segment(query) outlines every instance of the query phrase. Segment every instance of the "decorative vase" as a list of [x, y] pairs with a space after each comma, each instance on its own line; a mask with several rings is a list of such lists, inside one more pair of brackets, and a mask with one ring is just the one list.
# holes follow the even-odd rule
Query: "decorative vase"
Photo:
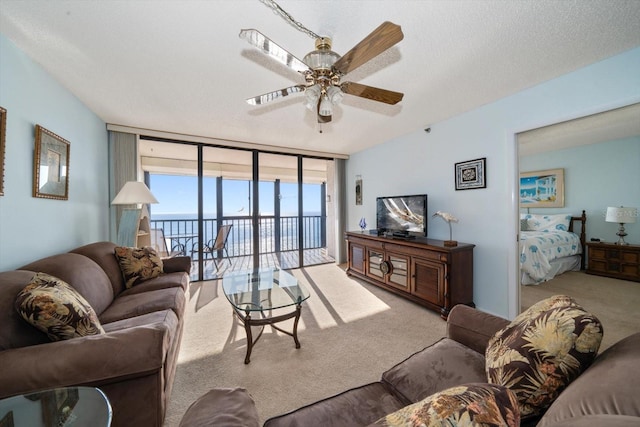
[[360, 220], [359, 225], [361, 229], [361, 231], [363, 234], [365, 230], [367, 226], [367, 225], [366, 221], [364, 217], [363, 216]]

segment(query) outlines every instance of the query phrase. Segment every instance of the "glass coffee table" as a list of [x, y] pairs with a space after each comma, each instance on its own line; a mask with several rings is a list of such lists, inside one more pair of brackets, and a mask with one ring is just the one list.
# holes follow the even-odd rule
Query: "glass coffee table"
[[[309, 298], [309, 292], [296, 278], [286, 271], [276, 268], [265, 268], [231, 273], [223, 275], [222, 284], [224, 293], [231, 304], [235, 315], [242, 323], [246, 332], [247, 342], [247, 349], [244, 363], [249, 364], [252, 349], [262, 335], [265, 326], [269, 325], [280, 332], [293, 337], [296, 349], [301, 347], [297, 335], [297, 328], [300, 317], [302, 303]], [[294, 318], [293, 330], [289, 332], [279, 328], [274, 324]], [[284, 309], [290, 307], [295, 310], [282, 314], [274, 315], [274, 310]], [[254, 340], [251, 328], [253, 326], [261, 326], [262, 328]]]

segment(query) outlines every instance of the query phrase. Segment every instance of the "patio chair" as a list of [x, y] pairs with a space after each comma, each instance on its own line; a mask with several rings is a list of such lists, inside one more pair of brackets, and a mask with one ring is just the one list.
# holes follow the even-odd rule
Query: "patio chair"
[[168, 250], [165, 236], [162, 228], [153, 228], [155, 229], [150, 229], [151, 245], [156, 251], [161, 258], [168, 258], [180, 255], [182, 254], [182, 252], [173, 250], [171, 251]]
[[228, 237], [232, 228], [232, 224], [221, 225], [215, 239], [210, 240], [203, 248], [204, 256], [211, 255], [217, 272], [219, 269], [218, 259], [220, 254], [220, 262], [223, 262], [225, 258], [229, 261], [230, 265], [232, 264], [226, 247]]

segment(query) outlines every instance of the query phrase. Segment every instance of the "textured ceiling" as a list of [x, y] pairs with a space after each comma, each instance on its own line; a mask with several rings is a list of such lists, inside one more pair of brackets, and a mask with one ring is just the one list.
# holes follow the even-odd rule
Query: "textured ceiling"
[[304, 82], [300, 75], [270, 59], [238, 37], [240, 29], [255, 28], [299, 58], [315, 48], [313, 39], [291, 26], [260, 1], [29, 1], [2, 0], [0, 6], [0, 32], [22, 49], [107, 123], [192, 135], [334, 153], [349, 154], [414, 131], [640, 45], [640, 0], [547, 1], [543, 0], [497, 1], [349, 1], [341, 0], [307, 1], [279, 0], [279, 5], [305, 26], [320, 35], [333, 37], [333, 50], [342, 55], [386, 19], [401, 26], [405, 36], [400, 43], [342, 79], [405, 93], [404, 99], [395, 107], [347, 95], [334, 113], [333, 120], [319, 131], [314, 114], [303, 107], [303, 95], [296, 94], [256, 108], [245, 103], [246, 98]]

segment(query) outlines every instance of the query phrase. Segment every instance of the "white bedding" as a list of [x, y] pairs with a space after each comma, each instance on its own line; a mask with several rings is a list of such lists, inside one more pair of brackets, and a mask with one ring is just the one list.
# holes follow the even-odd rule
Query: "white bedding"
[[553, 272], [551, 263], [555, 260], [566, 257], [577, 255], [582, 253], [580, 238], [577, 234], [565, 231], [520, 231], [520, 263], [522, 276], [528, 275], [531, 283], [522, 283], [529, 284], [539, 283], [554, 277], [548, 273]]

